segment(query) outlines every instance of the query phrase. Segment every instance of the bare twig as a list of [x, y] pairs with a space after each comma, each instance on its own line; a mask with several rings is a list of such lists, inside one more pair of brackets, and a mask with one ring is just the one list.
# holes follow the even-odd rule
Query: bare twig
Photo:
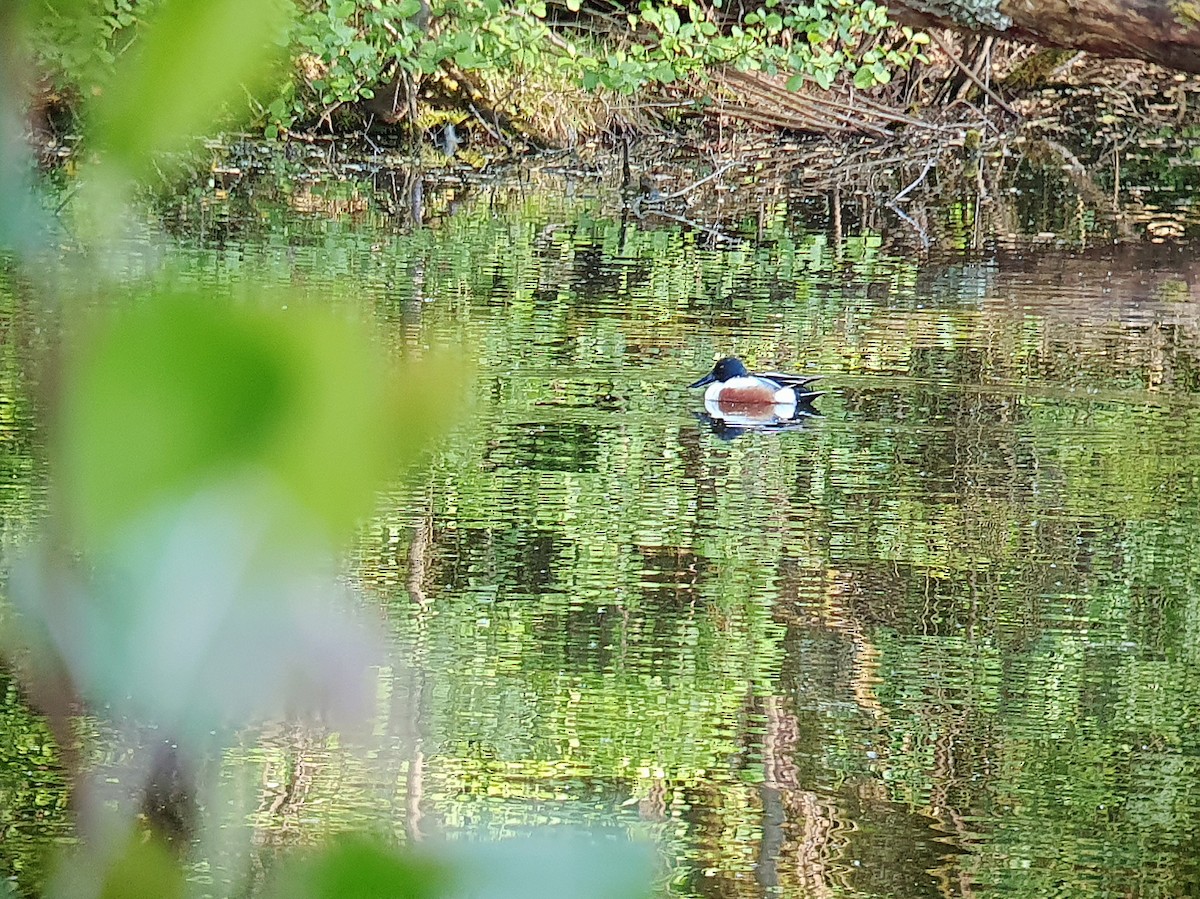
[[737, 83], [745, 92], [753, 94], [780, 110], [773, 110], [768, 114], [778, 116], [780, 112], [794, 116], [810, 129], [824, 133], [845, 129], [872, 132], [879, 136], [889, 136], [888, 130], [863, 116], [856, 117], [843, 111], [843, 105], [825, 101], [815, 101], [813, 97], [788, 91], [768, 80], [732, 69], [725, 69], [722, 74], [729, 81]]
[[796, 93], [785, 88], [776, 81], [763, 76], [727, 68], [721, 72], [724, 78], [738, 84], [746, 90], [790, 112], [806, 116], [822, 125], [821, 130], [836, 130], [835, 122], [852, 129], [872, 131], [882, 136], [890, 133], [881, 123], [901, 124], [927, 130], [939, 130], [941, 126], [905, 114], [899, 110], [866, 97], [859, 92], [838, 88], [819, 93], [811, 92]]
[[318, 119], [316, 127], [318, 128], [325, 124], [329, 129], [331, 133], [333, 131], [332, 118], [333, 113], [344, 105], [342, 101], [338, 101], [329, 106], [323, 111]]
[[493, 126], [472, 102], [468, 102], [468, 108], [483, 126], [492, 138], [503, 144], [507, 149], [511, 150], [513, 145], [504, 137], [503, 133]]
[[363, 131], [363, 138], [369, 146], [374, 154], [379, 155], [383, 150], [373, 140], [370, 136], [370, 131], [375, 119], [374, 113], [372, 113]]
[[402, 36], [398, 29], [383, 17], [379, 21], [379, 25], [394, 39], [398, 41], [402, 40]]
[[1023, 117], [981, 80], [954, 52], [944, 40], [934, 31], [927, 32], [931, 38], [961, 72], [1002, 109], [1015, 118], [1019, 120]]

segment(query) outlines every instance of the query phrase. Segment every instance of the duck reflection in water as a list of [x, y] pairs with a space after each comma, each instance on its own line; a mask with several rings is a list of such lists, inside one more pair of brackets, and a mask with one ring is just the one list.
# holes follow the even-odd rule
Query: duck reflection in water
[[691, 388], [705, 387], [705, 413], [698, 417], [711, 425], [716, 434], [730, 440], [748, 431], [782, 431], [802, 428], [806, 420], [820, 414], [810, 405], [821, 393], [806, 388], [819, 378], [774, 372], [751, 373], [737, 357], [725, 357], [717, 362], [712, 371], [689, 386]]

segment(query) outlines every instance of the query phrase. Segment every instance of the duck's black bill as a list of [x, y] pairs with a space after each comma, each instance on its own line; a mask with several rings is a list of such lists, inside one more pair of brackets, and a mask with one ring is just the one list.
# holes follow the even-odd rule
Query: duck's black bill
[[689, 385], [689, 389], [694, 388], [701, 387], [714, 382], [717, 379], [714, 373], [710, 372], [699, 380]]

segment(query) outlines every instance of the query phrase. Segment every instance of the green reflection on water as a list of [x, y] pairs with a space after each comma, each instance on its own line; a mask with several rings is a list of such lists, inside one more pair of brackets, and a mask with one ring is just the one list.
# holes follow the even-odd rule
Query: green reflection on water
[[[917, 263], [888, 255], [870, 234], [839, 245], [798, 225], [784, 204], [752, 226], [761, 238], [714, 249], [701, 235], [610, 216], [597, 189], [551, 181], [478, 193], [431, 191], [427, 227], [411, 228], [387, 214], [387, 192], [367, 182], [237, 191], [226, 200], [200, 189], [176, 213], [173, 264], [187, 282], [228, 285], [252, 275], [380, 320], [409, 354], [464, 342], [476, 349], [477, 375], [466, 424], [436, 450], [425, 481], [386, 493], [353, 554], [352, 571], [388, 609], [395, 663], [379, 673], [379, 714], [370, 739], [282, 728], [251, 735], [225, 762], [231, 781], [246, 776], [260, 794], [253, 821], [266, 848], [380, 822], [405, 839], [519, 832], [539, 824], [575, 823], [644, 833], [660, 846], [665, 880], [684, 896], [1100, 893], [1173, 896], [1200, 886], [1192, 842], [1200, 814], [1197, 784], [1200, 490], [1199, 301], [1178, 291], [1187, 263], [1179, 257], [1038, 256]], [[693, 416], [700, 400], [682, 388], [728, 351], [761, 365], [827, 374], [822, 416], [796, 432], [721, 439]], [[19, 751], [41, 728], [12, 700], [0, 752], [0, 777], [22, 821], [49, 795], [54, 826], [14, 829], [0, 856], [21, 884], [40, 843], [61, 836], [62, 785], [34, 777]], [[26, 530], [37, 515], [36, 443], [28, 414], [3, 425], [14, 487], [4, 504], [7, 527]], [[5, 382], [14, 397], [30, 395], [15, 361]]]

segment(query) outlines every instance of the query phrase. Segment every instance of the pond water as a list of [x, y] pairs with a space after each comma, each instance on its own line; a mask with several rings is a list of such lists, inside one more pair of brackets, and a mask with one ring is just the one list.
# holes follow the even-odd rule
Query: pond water
[[[346, 828], [381, 826], [407, 841], [514, 835], [557, 824], [630, 834], [654, 846], [661, 892], [690, 897], [847, 896], [1180, 896], [1200, 892], [1200, 272], [1188, 245], [1101, 247], [1022, 240], [963, 254], [916, 255], [839, 215], [838, 235], [806, 204], [781, 202], [728, 229], [730, 240], [621, 213], [601, 184], [548, 175], [486, 190], [448, 184], [423, 196], [419, 227], [378, 181], [244, 182], [226, 191], [202, 184], [164, 215], [181, 279], [222, 286], [247, 276], [319, 292], [372, 318], [409, 353], [461, 346], [475, 375], [458, 426], [433, 451], [427, 470], [386, 491], [350, 556], [349, 575], [386, 614], [392, 654], [380, 673], [371, 753], [350, 752], [340, 734], [286, 727], [247, 735], [222, 768], [255, 784], [258, 846], [308, 844]], [[24, 890], [34, 889], [39, 851], [70, 834], [53, 753], [10, 684], [0, 725], [0, 866]], [[685, 388], [727, 353], [757, 367], [824, 375], [818, 417], [785, 432], [721, 433], [703, 419], [700, 393]], [[8, 533], [26, 532], [42, 493], [34, 395], [8, 342], [3, 428], [9, 486], [3, 495]]]

